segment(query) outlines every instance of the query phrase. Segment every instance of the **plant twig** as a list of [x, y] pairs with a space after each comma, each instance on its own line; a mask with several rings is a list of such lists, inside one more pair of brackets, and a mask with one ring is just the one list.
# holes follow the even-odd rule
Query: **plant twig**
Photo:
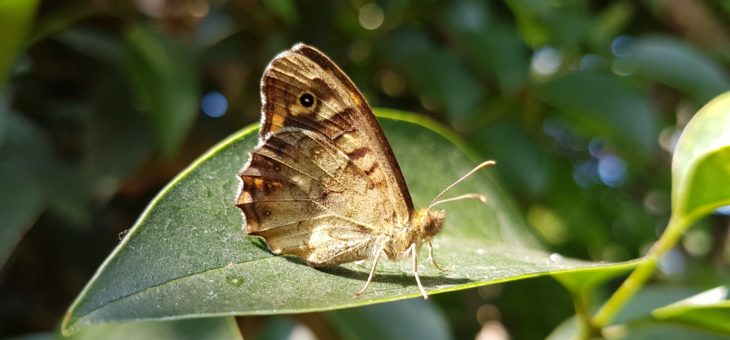
[[651, 248], [646, 256], [646, 260], [638, 265], [637, 267], [628, 277], [614, 294], [610, 297], [593, 318], [591, 324], [595, 327], [602, 328], [608, 325], [625, 304], [629, 301], [644, 284], [653, 273], [660, 258], [675, 245], [683, 232], [692, 219], [687, 218], [677, 219], [672, 217], [667, 228], [660, 238]]

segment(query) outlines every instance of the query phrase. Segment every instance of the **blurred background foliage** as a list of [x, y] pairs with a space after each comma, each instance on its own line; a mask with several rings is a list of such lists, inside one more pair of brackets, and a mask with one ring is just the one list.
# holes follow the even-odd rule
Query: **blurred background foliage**
[[[444, 123], [465, 138], [481, 156], [500, 162], [495, 169], [547, 249], [567, 256], [595, 260], [619, 261], [639, 257], [663, 230], [669, 216], [671, 151], [685, 123], [705, 102], [730, 88], [730, 4], [723, 0], [581, 1], [577, 0], [437, 1], [386, 1], [200, 0], [72, 1], [0, 0], [0, 217], [0, 337], [54, 330], [66, 308], [151, 198], [173, 176], [214, 143], [260, 117], [259, 78], [269, 59], [299, 40], [321, 48], [343, 67], [373, 105], [418, 112]], [[422, 310], [434, 337], [468, 338], [507, 333], [514, 339], [542, 338], [574, 313], [569, 294], [551, 279], [541, 278], [434, 296], [433, 303], [394, 304], [390, 312]], [[679, 246], [663, 259], [654, 283], [694, 292], [730, 280], [729, 212], [721, 210], [687, 233]], [[319, 336], [354, 337], [353, 324], [372, 320], [371, 332], [397, 338], [398, 316], [383, 320], [382, 311], [366, 309], [286, 317], [248, 317], [237, 320], [247, 334], [266, 338], [310, 331]]]

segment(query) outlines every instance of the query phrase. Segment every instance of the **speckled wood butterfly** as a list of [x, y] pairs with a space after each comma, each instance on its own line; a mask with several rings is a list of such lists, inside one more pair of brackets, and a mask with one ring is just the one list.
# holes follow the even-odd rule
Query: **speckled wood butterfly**
[[486, 199], [481, 195], [470, 194], [443, 200], [437, 200], [443, 193], [480, 168], [494, 164], [492, 160], [484, 162], [439, 194], [427, 208], [415, 210], [409, 192], [398, 164], [382, 130], [363, 96], [348, 77], [325, 54], [310, 46], [299, 44], [273, 58], [261, 79], [262, 115], [259, 144], [251, 152], [249, 160], [240, 173], [243, 184], [237, 196], [236, 205], [244, 211], [247, 234], [263, 237], [273, 253], [297, 256], [313, 267], [331, 266], [359, 260], [373, 259], [372, 269], [364, 286], [356, 295], [365, 292], [374, 275], [379, 260], [383, 254], [392, 260], [412, 256], [413, 272], [419, 289], [424, 298], [428, 297], [418, 275], [417, 255], [422, 245], [429, 245], [429, 257], [433, 263], [431, 240], [442, 228], [445, 217], [444, 211], [431, 209], [437, 204], [464, 198]]

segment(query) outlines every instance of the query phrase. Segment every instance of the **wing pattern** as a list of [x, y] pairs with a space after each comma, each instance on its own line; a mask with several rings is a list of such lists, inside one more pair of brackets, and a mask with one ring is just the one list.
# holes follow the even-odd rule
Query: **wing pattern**
[[264, 237], [273, 252], [297, 256], [316, 266], [332, 265], [368, 258], [375, 252], [391, 229], [406, 225], [413, 209], [411, 199], [395, 158], [371, 110], [358, 90], [341, 70], [327, 57], [312, 47], [299, 44], [275, 58], [265, 72], [261, 82], [263, 108], [259, 144], [251, 153], [249, 161], [240, 174], [243, 186], [236, 203], [245, 212], [247, 233]]

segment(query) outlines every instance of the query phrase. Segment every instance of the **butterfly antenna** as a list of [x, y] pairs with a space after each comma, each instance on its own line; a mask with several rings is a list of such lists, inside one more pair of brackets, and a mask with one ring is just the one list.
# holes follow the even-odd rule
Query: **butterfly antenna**
[[487, 200], [486, 196], [480, 194], [474, 193], [468, 193], [470, 194], [466, 194], [446, 199], [436, 201], [432, 203], [429, 207], [429, 209], [434, 206], [444, 203], [455, 201], [463, 199], [476, 199], [486, 204]]
[[455, 186], [469, 177], [477, 171], [483, 168], [488, 166], [492, 166], [496, 164], [496, 162], [492, 160], [488, 160], [478, 165], [470, 171], [464, 175], [456, 181], [447, 187], [436, 196], [428, 207], [428, 211], [435, 205], [456, 200], [461, 199], [478, 199], [483, 202], [486, 202], [486, 197], [478, 194], [468, 194], [455, 197], [439, 201], [439, 198]]

